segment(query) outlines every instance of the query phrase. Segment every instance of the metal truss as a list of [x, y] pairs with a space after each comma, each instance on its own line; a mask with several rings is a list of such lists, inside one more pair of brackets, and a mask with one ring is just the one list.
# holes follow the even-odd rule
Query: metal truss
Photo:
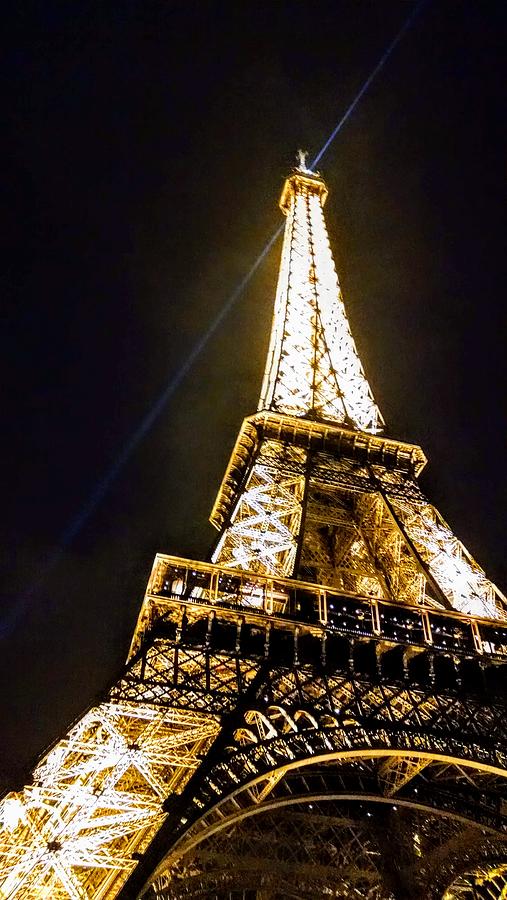
[[354, 471], [355, 484], [342, 488], [339, 483], [342, 471], [351, 465], [341, 460], [328, 460], [327, 482], [320, 482], [319, 459], [309, 481], [315, 488], [310, 490], [306, 522], [308, 531], [302, 536], [303, 548], [302, 565], [315, 566], [318, 581], [339, 585], [348, 591], [387, 597], [411, 604], [430, 602], [477, 616], [496, 618], [505, 615], [505, 597], [491, 581], [433, 507], [421, 493], [416, 482], [397, 472], [382, 470], [378, 466]]
[[498, 590], [487, 578], [484, 572], [463, 545], [455, 536], [434, 507], [422, 497], [417, 503], [411, 502], [407, 503], [400, 499], [393, 500], [393, 509], [401, 525], [437, 583], [454, 608], [472, 615], [493, 618], [497, 617], [505, 599]]
[[[419, 809], [426, 817], [438, 813], [486, 831], [498, 843], [506, 833], [499, 812], [507, 764], [506, 710], [498, 698], [442, 688], [432, 665], [413, 668], [412, 663], [435, 654], [433, 643], [413, 658], [403, 647], [403, 625], [395, 640], [357, 638], [353, 622], [347, 639], [342, 629], [324, 621], [333, 601], [319, 586], [252, 574], [244, 575], [217, 566], [161, 558], [154, 567], [129, 666], [102, 704], [87, 713], [37, 767], [32, 784], [3, 800], [1, 897], [103, 898], [116, 896], [125, 880], [129, 884], [137, 864], [159, 830], [171, 829], [169, 844], [178, 847], [182, 838], [202, 841], [210, 816], [228, 817], [226, 804], [250, 808], [295, 794], [292, 771], [320, 761], [375, 760], [374, 772], [353, 770], [338, 776], [329, 774], [304, 795], [338, 794]], [[392, 629], [396, 605], [364, 599], [365, 610], [383, 609], [382, 629]], [[297, 602], [313, 588], [316, 622], [305, 624]], [[293, 890], [309, 891], [309, 874], [303, 866]], [[356, 601], [356, 622], [366, 632], [363, 609]], [[465, 666], [474, 649], [455, 647]], [[403, 650], [393, 682], [391, 655]], [[372, 885], [371, 897], [377, 897], [383, 877]], [[466, 619], [448, 614], [456, 629]], [[473, 786], [474, 772], [484, 778], [479, 788]], [[484, 659], [489, 640], [475, 655]], [[452, 791], [441, 789], [446, 777]], [[360, 871], [349, 877], [361, 881]], [[494, 732], [495, 746], [487, 739]]]
[[[439, 898], [466, 863], [470, 867], [504, 854], [507, 829], [504, 804], [507, 797], [507, 710], [498, 696], [483, 691], [477, 682], [450, 688], [439, 662], [449, 658], [444, 650], [411, 655], [411, 647], [386, 642], [342, 637], [327, 624], [316, 644], [314, 627], [250, 607], [225, 602], [226, 571], [205, 583], [215, 566], [187, 567], [187, 578], [179, 561], [180, 597], [159, 597], [159, 628], [153, 617], [144, 644], [118, 689], [118, 698], [157, 690], [158, 702], [206, 708], [223, 717], [221, 732], [205, 764], [196, 772], [162, 828], [155, 855], [135, 887], [150, 879], [161, 897], [228, 896], [251, 885], [277, 896], [276, 864], [266, 884], [259, 881], [259, 858], [252, 854], [241, 868], [235, 865], [235, 828], [248, 829], [251, 818], [290, 805], [305, 804], [305, 814], [328, 798], [339, 805], [339, 816], [356, 819], [358, 832], [377, 842], [379, 874], [370, 878], [371, 897]], [[329, 893], [336, 876], [317, 867], [312, 896], [356, 896], [351, 885], [365, 876], [366, 864], [357, 854], [356, 867], [342, 893]], [[402, 871], [390, 871], [378, 842], [388, 816], [395, 839], [405, 847]], [[295, 896], [311, 896], [304, 868], [288, 886]], [[167, 559], [154, 569], [154, 585], [171, 576]], [[410, 886], [411, 894], [388, 888], [394, 878]], [[203, 593], [198, 602], [191, 598], [194, 577]], [[284, 582], [271, 581], [272, 596], [281, 594]], [[494, 667], [485, 674], [485, 683], [495, 685]], [[213, 842], [220, 833], [221, 848], [228, 847], [228, 857]], [[462, 655], [465, 668], [473, 654], [470, 650]], [[405, 822], [397, 838], [397, 816]], [[243, 575], [236, 579], [246, 587], [250, 580]], [[234, 659], [245, 668], [235, 671]], [[432, 894], [425, 892], [430, 877]]]
[[505, 900], [507, 896], [507, 863], [502, 863], [498, 865], [480, 866], [459, 876], [444, 894], [443, 900]]
[[298, 448], [285, 447], [281, 449], [275, 442], [269, 441], [263, 443], [240, 498], [230, 527], [224, 533], [212, 558], [231, 568], [238, 568], [263, 574], [292, 575], [297, 549], [297, 540], [300, 530], [302, 503], [305, 479], [300, 470], [304, 459], [304, 452]]
[[304, 805], [270, 810], [221, 832], [201, 844], [198, 853], [180, 859], [169, 876], [161, 875], [155, 888], [156, 896], [162, 900], [183, 897], [211, 897], [214, 891], [248, 886], [270, 897], [299, 897], [310, 898], [324, 894], [335, 897], [355, 895], [373, 900], [380, 896], [378, 890], [379, 872], [376, 864], [379, 852], [367, 830], [351, 816], [323, 814], [322, 804], [311, 804], [311, 809]]
[[286, 182], [280, 205], [287, 216], [269, 353], [259, 407], [298, 416], [311, 416], [334, 422], [347, 423], [365, 431], [377, 432], [384, 422], [375, 403], [352, 338], [341, 295], [322, 210], [327, 192], [321, 179], [315, 174], [297, 170]]
[[[181, 856], [168, 872], [161, 874], [154, 883], [149, 896], [162, 900], [177, 900], [184, 897], [239, 896], [245, 888], [252, 890], [252, 896], [366, 898], [370, 900], [391, 900], [400, 894], [400, 882], [410, 900], [431, 900], [442, 897], [442, 868], [446, 868], [448, 878], [464, 854], [477, 855], [470, 847], [478, 847], [483, 857], [499, 852], [501, 845], [482, 835], [480, 830], [449, 819], [429, 816], [404, 808], [390, 808], [381, 818], [376, 804], [365, 802], [360, 806], [336, 799], [310, 798], [306, 800], [278, 806], [274, 804], [247, 819], [240, 820], [204, 839], [193, 851]], [[459, 900], [454, 886], [445, 892], [446, 900]], [[393, 847], [391, 858], [385, 853], [388, 844]], [[497, 898], [501, 895], [492, 893], [480, 897]]]
[[[297, 571], [306, 580], [333, 586], [352, 594], [390, 599], [409, 605], [428, 604], [488, 618], [505, 617], [505, 598], [490, 580], [421, 492], [413, 473], [371, 464], [364, 460], [364, 448], [353, 447], [346, 456], [339, 453], [306, 451], [285, 441], [261, 438], [257, 450], [247, 462], [241, 485], [213, 557], [214, 561], [230, 568], [288, 577]], [[294, 432], [298, 431], [297, 420], [292, 420]]]
[[[376, 874], [356, 850], [349, 861], [348, 888], [332, 894], [329, 886], [337, 886], [337, 872], [323, 871], [317, 858], [312, 896], [355, 896], [352, 884], [368, 881], [369, 897], [440, 897], [458, 866], [506, 852], [507, 824], [500, 811], [507, 793], [507, 756], [486, 750], [488, 732], [495, 733], [497, 747], [505, 746], [505, 710], [500, 707], [494, 712], [482, 699], [438, 692], [433, 683], [424, 691], [403, 683], [388, 685], [386, 681], [324, 671], [302, 665], [292, 669], [271, 668], [259, 686], [254, 707], [247, 708], [231, 734], [224, 736], [228, 752], [219, 754], [211, 768], [187, 790], [184, 805], [185, 828], [177, 827], [178, 809], [168, 846], [174, 847], [154, 881], [157, 897], [208, 896], [230, 884], [259, 882], [259, 856], [246, 854], [237, 834], [252, 834], [250, 819], [296, 804], [305, 804], [305, 816], [326, 799], [334, 799], [343, 820], [354, 806], [355, 831], [374, 842]], [[379, 840], [386, 818], [375, 810], [383, 803], [395, 833], [400, 812], [404, 824], [396, 846], [403, 839], [406, 857], [401, 872], [385, 871]], [[310, 887], [296, 867], [295, 896], [311, 896]], [[387, 889], [395, 875], [413, 892], [402, 895]], [[335, 854], [347, 839], [347, 827], [333, 845]], [[276, 897], [276, 863], [268, 887]], [[272, 821], [263, 819], [256, 828], [270, 832]], [[301, 824], [296, 846], [307, 837]], [[244, 858], [243, 867], [234, 864], [236, 854]], [[269, 860], [262, 872], [271, 872]], [[284, 853], [282, 841], [276, 852]]]
[[429, 764], [429, 759], [422, 757], [411, 758], [410, 756], [400, 757], [394, 756], [388, 757], [379, 769], [379, 779], [385, 795], [391, 797], [397, 793], [417, 775]]
[[32, 782], [21, 791], [9, 793], [0, 804], [0, 859], [0, 897], [55, 900], [91, 898], [95, 900], [114, 896], [135, 866], [137, 857], [148, 845], [165, 817], [163, 802], [172, 793], [181, 791], [218, 731], [218, 723], [212, 716], [139, 704], [119, 703], [109, 699], [88, 712], [42, 760], [34, 771]]

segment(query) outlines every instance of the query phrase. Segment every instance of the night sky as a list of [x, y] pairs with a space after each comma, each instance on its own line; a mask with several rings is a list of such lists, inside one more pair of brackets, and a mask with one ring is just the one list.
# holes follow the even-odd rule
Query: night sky
[[[241, 420], [257, 406], [269, 333], [280, 247], [279, 242], [126, 463], [118, 466], [123, 449], [281, 222], [277, 198], [298, 146], [317, 152], [413, 8], [408, 0], [355, 0], [327, 2], [66, 2], [11, 3], [3, 65], [9, 93], [1, 111], [8, 165], [3, 169], [5, 260], [2, 267], [3, 513], [0, 680], [1, 782], [15, 785], [40, 752], [78, 716], [122, 667], [155, 551], [203, 558], [215, 534], [207, 519]], [[319, 165], [331, 191], [325, 213], [351, 325], [372, 389], [393, 437], [421, 443], [431, 461], [421, 486], [498, 585], [507, 585], [503, 548], [506, 500], [505, 312], [499, 284], [505, 256], [502, 214], [506, 157], [503, 133], [506, 29], [500, 2], [429, 0]], [[119, 469], [99, 503], [90, 501], [113, 468]]]

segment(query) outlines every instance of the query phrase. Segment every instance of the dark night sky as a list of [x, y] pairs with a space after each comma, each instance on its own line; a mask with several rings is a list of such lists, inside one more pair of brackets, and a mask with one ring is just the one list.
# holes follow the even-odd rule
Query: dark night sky
[[[9, 92], [2, 113], [8, 161], [4, 170], [5, 260], [2, 269], [2, 346], [4, 413], [3, 579], [0, 616], [1, 779], [10, 784], [115, 675], [124, 660], [155, 551], [203, 557], [215, 533], [206, 520], [240, 423], [256, 407], [268, 339], [279, 252], [278, 244], [108, 491], [35, 592], [33, 585], [140, 422], [248, 269], [279, 221], [278, 194], [299, 145], [315, 154], [413, 7], [408, 0], [350, 0], [346, 2], [189, 2], [54, 3], [12, 4], [3, 65]], [[422, 486], [493, 579], [507, 583], [503, 544], [506, 496], [505, 316], [499, 276], [505, 252], [501, 218], [506, 158], [503, 136], [506, 31], [500, 2], [429, 0], [320, 165], [330, 188], [327, 219], [352, 329], [372, 387], [393, 436], [422, 443], [431, 461]]]

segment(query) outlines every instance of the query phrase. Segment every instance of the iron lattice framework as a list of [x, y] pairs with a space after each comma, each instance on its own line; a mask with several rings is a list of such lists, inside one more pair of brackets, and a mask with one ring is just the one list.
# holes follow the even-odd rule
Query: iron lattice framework
[[287, 179], [280, 204], [287, 218], [270, 347], [258, 413], [244, 421], [210, 517], [220, 534], [210, 563], [157, 555], [122, 678], [42, 757], [25, 789], [9, 793], [0, 804], [0, 898], [147, 898], [362, 898], [368, 900], [496, 900], [507, 897], [507, 716], [506, 704], [507, 624], [505, 600], [418, 488], [417, 479], [426, 461], [421, 448], [379, 435], [383, 423], [357, 354], [344, 311], [322, 211], [327, 192], [323, 180], [302, 165]]
[[275, 410], [297, 416], [308, 416], [334, 422], [348, 424], [364, 431], [376, 432], [383, 421], [368, 384], [350, 331], [341, 295], [323, 214], [323, 205], [328, 194], [323, 181], [304, 169], [300, 169], [287, 180], [280, 202], [281, 208], [287, 216], [270, 345], [259, 408]]

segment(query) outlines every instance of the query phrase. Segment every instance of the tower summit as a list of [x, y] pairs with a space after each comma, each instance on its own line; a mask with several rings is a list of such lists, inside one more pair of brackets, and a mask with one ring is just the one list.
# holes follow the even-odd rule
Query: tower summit
[[307, 169], [301, 153], [300, 165], [285, 182], [279, 205], [287, 218], [281, 259], [270, 344], [259, 408], [347, 425], [372, 433], [379, 431], [383, 421], [365, 376], [348, 324], [328, 238], [323, 212], [327, 189], [320, 175]]
[[286, 180], [280, 203], [286, 223], [270, 343], [259, 408], [243, 422], [210, 517], [219, 534], [209, 562], [156, 555], [124, 672], [102, 698], [41, 758], [28, 784], [0, 801], [0, 899], [109, 900], [116, 898], [325, 898], [383, 900], [495, 900], [507, 892], [507, 713], [506, 702], [507, 628], [506, 601], [419, 489], [417, 479], [426, 461], [422, 448], [381, 435], [383, 423], [350, 333], [324, 221], [325, 183], [300, 154], [299, 165]]

